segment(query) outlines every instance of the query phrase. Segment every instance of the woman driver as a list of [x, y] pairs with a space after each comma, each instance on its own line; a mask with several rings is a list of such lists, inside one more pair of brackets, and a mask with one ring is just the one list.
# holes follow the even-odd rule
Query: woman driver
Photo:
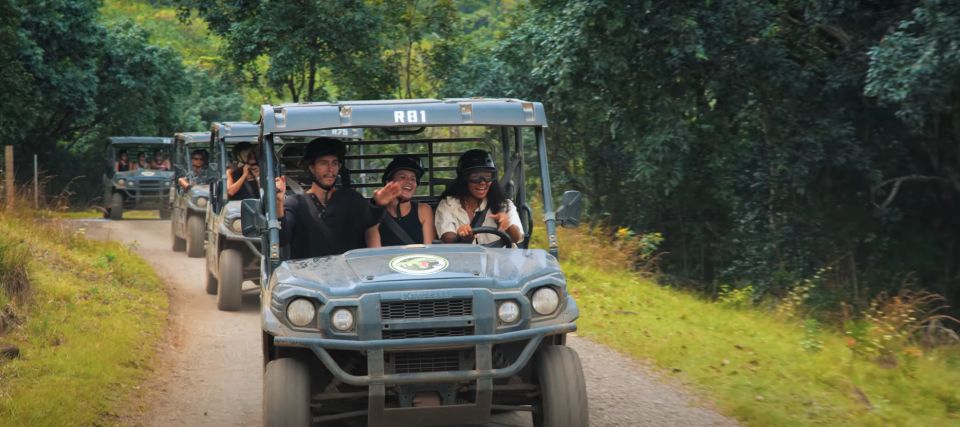
[[506, 197], [505, 193], [496, 180], [496, 167], [490, 152], [474, 148], [464, 153], [458, 161], [456, 181], [442, 193], [435, 220], [437, 232], [445, 243], [470, 242], [485, 244], [497, 241], [501, 238], [494, 234], [485, 233], [473, 235], [472, 229], [476, 227], [492, 227], [505, 232], [514, 244], [523, 240], [523, 231], [516, 205]]
[[433, 214], [431, 207], [412, 200], [424, 170], [418, 157], [400, 155], [393, 158], [386, 168], [382, 179], [384, 186], [389, 182], [396, 182], [400, 184], [401, 191], [399, 196], [385, 208], [385, 214], [378, 225], [366, 230], [366, 243], [368, 247], [392, 246], [418, 243], [431, 244], [436, 237]]

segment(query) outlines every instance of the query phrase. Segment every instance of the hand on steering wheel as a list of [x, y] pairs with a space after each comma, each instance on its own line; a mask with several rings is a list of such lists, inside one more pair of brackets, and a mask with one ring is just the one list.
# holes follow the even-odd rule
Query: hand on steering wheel
[[505, 248], [512, 247], [513, 242], [509, 235], [504, 231], [502, 231], [495, 227], [484, 226], [482, 227], [472, 228], [473, 235], [480, 234], [492, 234], [499, 237], [498, 241], [483, 244], [483, 246], [493, 248]]

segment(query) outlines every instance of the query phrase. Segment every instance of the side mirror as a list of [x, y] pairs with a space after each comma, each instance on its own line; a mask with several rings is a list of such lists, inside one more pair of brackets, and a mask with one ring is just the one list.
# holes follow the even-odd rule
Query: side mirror
[[241, 216], [242, 234], [246, 237], [260, 237], [266, 228], [266, 219], [262, 212], [262, 207], [260, 199], [246, 199], [241, 201]]
[[568, 228], [579, 226], [582, 210], [583, 200], [580, 191], [569, 190], [564, 192], [560, 206], [556, 212], [556, 219], [562, 227]]

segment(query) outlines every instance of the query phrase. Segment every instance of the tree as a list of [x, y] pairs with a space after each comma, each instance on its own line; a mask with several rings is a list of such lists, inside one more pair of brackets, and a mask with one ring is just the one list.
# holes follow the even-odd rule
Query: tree
[[[255, 82], [262, 80], [281, 97], [295, 101], [313, 101], [336, 97], [374, 97], [387, 91], [396, 79], [387, 72], [380, 59], [380, 35], [377, 30], [382, 24], [382, 11], [375, 5], [349, 0], [323, 1], [224, 2], [217, 0], [183, 0], [179, 2], [183, 16], [188, 16], [194, 10], [207, 21], [211, 30], [225, 38], [224, 56], [242, 70]], [[260, 62], [261, 58], [267, 58], [267, 65]]]

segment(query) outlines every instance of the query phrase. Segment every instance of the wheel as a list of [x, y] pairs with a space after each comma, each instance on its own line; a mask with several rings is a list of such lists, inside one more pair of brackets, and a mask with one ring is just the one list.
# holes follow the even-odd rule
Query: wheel
[[218, 281], [216, 277], [207, 269], [206, 276], [206, 285], [205, 289], [207, 294], [212, 295], [216, 295], [218, 290]]
[[310, 426], [312, 421], [310, 406], [311, 395], [310, 388], [310, 375], [308, 367], [301, 361], [291, 358], [281, 358], [269, 362], [266, 367], [263, 380], [263, 401], [262, 413], [264, 426]]
[[587, 396], [584, 375], [579, 357], [575, 351], [565, 346], [549, 346], [541, 349], [536, 359], [536, 373], [540, 389], [539, 401], [534, 405], [533, 421], [536, 427], [556, 426], [560, 427], [589, 426]]
[[170, 219], [171, 215], [171, 209], [167, 208], [160, 208], [159, 211], [159, 216], [161, 220], [166, 220]]
[[217, 305], [220, 310], [227, 311], [235, 311], [239, 309], [241, 303], [243, 274], [242, 255], [240, 251], [235, 249], [226, 249], [220, 254], [219, 261], [219, 276], [217, 296]]
[[123, 213], [123, 195], [119, 193], [114, 193], [111, 200], [110, 219], [113, 220], [121, 220]]
[[204, 256], [204, 226], [203, 221], [198, 215], [189, 215], [187, 220], [186, 235], [187, 256], [195, 258]]
[[172, 250], [178, 252], [184, 251], [186, 247], [186, 240], [177, 237], [175, 229], [176, 225], [176, 221], [171, 221], [171, 228]]

